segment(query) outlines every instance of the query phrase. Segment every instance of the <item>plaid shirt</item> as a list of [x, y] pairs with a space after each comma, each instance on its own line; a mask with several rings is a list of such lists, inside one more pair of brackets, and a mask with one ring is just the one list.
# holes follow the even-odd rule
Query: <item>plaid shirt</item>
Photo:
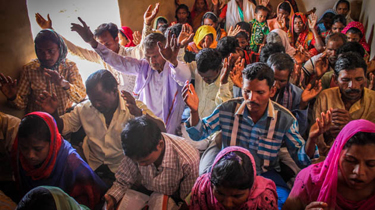
[[72, 105], [72, 102], [78, 103], [83, 100], [86, 96], [86, 90], [82, 80], [81, 76], [75, 63], [71, 61], [67, 60], [61, 63], [58, 69], [58, 71], [62, 77], [70, 83], [70, 88], [67, 90], [65, 90], [60, 86], [53, 83], [50, 78], [46, 77], [44, 74], [44, 70], [40, 68], [40, 63], [38, 59], [36, 59], [25, 65], [19, 82], [17, 95], [15, 100], [10, 101], [11, 105], [12, 105], [19, 109], [26, 109], [26, 114], [35, 111], [40, 111], [43, 109], [35, 103], [37, 97], [45, 90], [49, 92], [50, 94], [55, 93], [57, 97], [58, 101], [58, 106], [57, 110], [59, 115], [64, 114], [66, 109]]
[[[230, 146], [231, 138], [234, 129], [233, 126], [236, 114], [239, 118], [239, 125], [235, 141], [236, 145], [249, 149], [254, 157], [257, 166], [257, 173], [260, 174], [268, 170], [274, 169], [279, 170], [278, 155], [281, 146], [285, 145], [294, 161], [301, 167], [308, 166], [311, 162], [310, 158], [305, 152], [305, 142], [298, 132], [298, 124], [296, 119], [287, 109], [276, 103], [270, 100], [267, 111], [265, 113], [257, 123], [254, 123], [249, 115], [249, 112], [243, 98], [237, 98], [226, 102], [217, 107], [215, 111], [209, 116], [203, 119], [194, 127], [190, 127], [188, 120], [186, 123], [187, 131], [193, 140], [200, 140], [217, 131], [222, 130], [222, 148]], [[317, 146], [313, 158], [319, 158]], [[265, 168], [263, 168], [264, 165], [269, 165]], [[267, 160], [268, 164], [264, 164]]]
[[111, 188], [107, 193], [115, 198], [118, 203], [129, 188], [136, 183], [140, 183], [148, 190], [164, 194], [169, 196], [178, 194], [181, 199], [185, 199], [190, 192], [199, 174], [198, 170], [199, 162], [199, 156], [197, 151], [182, 138], [170, 134], [162, 133], [165, 141], [165, 153], [161, 164], [157, 169], [154, 164], [146, 166], [140, 166], [126, 155], [121, 163], [121, 164], [116, 173], [116, 180]]

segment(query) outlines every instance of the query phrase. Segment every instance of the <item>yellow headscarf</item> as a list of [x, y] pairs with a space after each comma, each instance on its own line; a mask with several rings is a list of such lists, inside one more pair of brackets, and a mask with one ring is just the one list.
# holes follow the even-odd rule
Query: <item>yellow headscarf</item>
[[209, 48], [216, 48], [217, 44], [216, 37], [216, 29], [211, 26], [205, 25], [201, 25], [197, 30], [194, 37], [194, 40], [193, 40], [199, 50], [203, 49], [202, 48], [202, 46], [200, 46], [200, 43], [207, 35], [212, 34], [213, 36], [213, 42], [210, 46]]

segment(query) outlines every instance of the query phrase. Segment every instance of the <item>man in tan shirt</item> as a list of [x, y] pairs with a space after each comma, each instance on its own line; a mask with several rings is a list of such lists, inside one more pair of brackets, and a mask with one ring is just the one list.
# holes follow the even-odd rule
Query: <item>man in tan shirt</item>
[[367, 66], [364, 60], [356, 53], [349, 52], [347, 53], [343, 53], [338, 59], [335, 66], [334, 75], [338, 87], [326, 89], [320, 93], [314, 105], [314, 112], [315, 118], [319, 117], [321, 113], [326, 111], [332, 108], [332, 125], [329, 131], [320, 136], [318, 143], [319, 151], [322, 156], [326, 156], [333, 141], [341, 130], [349, 121], [359, 119], [366, 119], [375, 122], [375, 109], [373, 104], [375, 103], [375, 92], [366, 88], [367, 84], [366, 77]]

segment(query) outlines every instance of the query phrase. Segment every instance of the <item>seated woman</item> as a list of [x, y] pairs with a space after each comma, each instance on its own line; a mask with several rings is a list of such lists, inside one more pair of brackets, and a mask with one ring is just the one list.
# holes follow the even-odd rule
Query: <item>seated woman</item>
[[195, 2], [191, 11], [191, 16], [192, 26], [194, 33], [201, 25], [202, 19], [205, 13], [209, 11], [207, 0], [195, 0]]
[[307, 18], [304, 14], [297, 12], [292, 18], [291, 22], [291, 26], [288, 32], [288, 36], [291, 44], [296, 50], [301, 48], [306, 51], [308, 51], [311, 57], [323, 51], [324, 49], [323, 43], [315, 27], [316, 23], [316, 15], [312, 13], [312, 19], [308, 24]]
[[343, 210], [344, 209], [351, 209], [364, 210], [375, 209], [375, 124], [366, 120], [353, 120], [346, 125], [340, 132], [331, 148], [325, 161], [310, 166], [304, 169], [298, 174], [292, 190], [286, 202], [282, 209], [311, 209], [315, 208]]
[[184, 58], [186, 62], [191, 62], [195, 60], [195, 56], [201, 49], [206, 48], [216, 48], [217, 44], [216, 37], [216, 29], [211, 26], [206, 25], [202, 25], [204, 26], [199, 27], [195, 34], [193, 41], [193, 42], [189, 43], [187, 47], [186, 48], [187, 53], [186, 51]]
[[133, 32], [130, 28], [126, 26], [122, 26], [119, 30], [118, 36], [119, 38], [119, 44], [120, 44], [125, 47], [132, 47], [136, 46], [133, 42]]
[[202, 209], [213, 210], [238, 209], [252, 209], [267, 210], [278, 209], [277, 196], [275, 183], [272, 181], [263, 177], [256, 175], [256, 167], [253, 157], [248, 150], [241, 147], [232, 146], [224, 149], [217, 155], [212, 166], [212, 171], [201, 176], [197, 180], [191, 192], [191, 201], [190, 210], [198, 210]]
[[341, 31], [345, 28], [346, 24], [346, 21], [345, 16], [341, 15], [335, 15], [333, 19], [332, 26], [329, 34], [334, 33], [341, 33]]
[[333, 10], [337, 12], [336, 13], [340, 15], [344, 15], [346, 19], [347, 24], [348, 24], [354, 20], [351, 18], [351, 14], [350, 3], [348, 0], [337, 0], [333, 7]]
[[156, 18], [153, 25], [153, 29], [154, 31], [159, 30], [159, 28], [163, 25], [167, 24], [168, 26], [168, 21], [166, 17], [162, 16], [160, 16]]
[[354, 21], [351, 21], [341, 32], [341, 33], [346, 34], [348, 43], [349, 42], [357, 42], [361, 44], [365, 50], [366, 51], [365, 60], [368, 61], [369, 57], [370, 48], [368, 43], [366, 42], [365, 33], [365, 29], [362, 23]]
[[58, 130], [57, 126], [53, 117], [44, 112], [33, 112], [28, 114], [22, 119], [19, 127], [18, 134], [13, 145], [12, 154], [12, 161], [14, 173], [18, 187], [22, 196], [35, 187], [43, 185], [54, 186], [61, 188], [81, 204], [88, 206], [91, 209], [100, 204], [101, 198], [107, 190], [107, 186], [104, 183], [81, 158], [69, 142], [63, 139]]
[[267, 45], [269, 43], [277, 43], [282, 45], [285, 49], [285, 53], [289, 54], [292, 58], [296, 53], [296, 49], [293, 47], [291, 45], [289, 41], [287, 33], [284, 30], [280, 29], [273, 29], [267, 36], [266, 41]]
[[83, 205], [78, 204], [75, 200], [64, 192], [64, 191], [57, 187], [47, 186], [39, 186], [29, 191], [22, 199], [17, 206], [16, 210], [32, 210], [36, 209], [41, 210], [89, 210], [89, 208]]
[[203, 17], [202, 20], [202, 25], [207, 25], [211, 26], [216, 29], [216, 32], [217, 36], [216, 41], [218, 41], [222, 38], [227, 36], [227, 34], [224, 29], [220, 28], [220, 25], [218, 23], [218, 19], [216, 15], [214, 13], [210, 12], [206, 12]]
[[276, 18], [271, 19], [267, 20], [267, 23], [270, 30], [271, 31], [275, 29], [281, 29], [285, 31], [286, 32], [289, 30], [290, 26], [290, 21], [292, 18], [294, 14], [294, 12], [293, 8], [289, 2], [285, 1], [281, 3], [280, 3], [277, 8], [277, 14]]
[[330, 9], [327, 10], [326, 10], [320, 18], [317, 23], [317, 27], [318, 33], [323, 39], [324, 42], [324, 40], [328, 35], [329, 34], [332, 27], [333, 21], [333, 19], [336, 14], [336, 13], [334, 10]]
[[177, 8], [175, 12], [175, 15], [176, 21], [171, 22], [171, 26], [172, 26], [177, 23], [179, 23], [183, 24], [188, 23], [190, 26], [191, 24], [191, 14], [187, 5], [183, 4], [180, 4]]

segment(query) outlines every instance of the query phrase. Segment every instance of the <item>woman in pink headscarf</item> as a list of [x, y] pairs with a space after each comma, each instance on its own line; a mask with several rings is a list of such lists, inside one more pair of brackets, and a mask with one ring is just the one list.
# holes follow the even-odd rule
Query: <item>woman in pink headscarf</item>
[[366, 120], [353, 120], [346, 125], [340, 132], [331, 148], [325, 161], [310, 166], [304, 169], [298, 174], [291, 192], [286, 202], [282, 209], [308, 209], [319, 208], [327, 210], [335, 209], [338, 210], [350, 209], [365, 210], [375, 209], [375, 124]]
[[241, 147], [233, 146], [224, 149], [217, 155], [212, 166], [212, 171], [201, 176], [197, 180], [192, 190], [190, 210], [215, 210], [236, 209], [241, 210], [254, 209], [269, 210], [278, 209], [276, 187], [274, 182], [261, 176], [256, 176], [256, 166], [253, 157], [248, 150]]
[[131, 47], [136, 46], [133, 42], [133, 32], [129, 27], [123, 26], [119, 29], [119, 42], [122, 46], [127, 47]]
[[366, 43], [365, 33], [365, 29], [362, 23], [354, 21], [346, 25], [346, 27], [340, 32], [347, 35], [348, 41], [352, 41], [359, 42], [363, 47], [366, 51], [366, 52], [370, 52], [370, 48], [367, 42]]

